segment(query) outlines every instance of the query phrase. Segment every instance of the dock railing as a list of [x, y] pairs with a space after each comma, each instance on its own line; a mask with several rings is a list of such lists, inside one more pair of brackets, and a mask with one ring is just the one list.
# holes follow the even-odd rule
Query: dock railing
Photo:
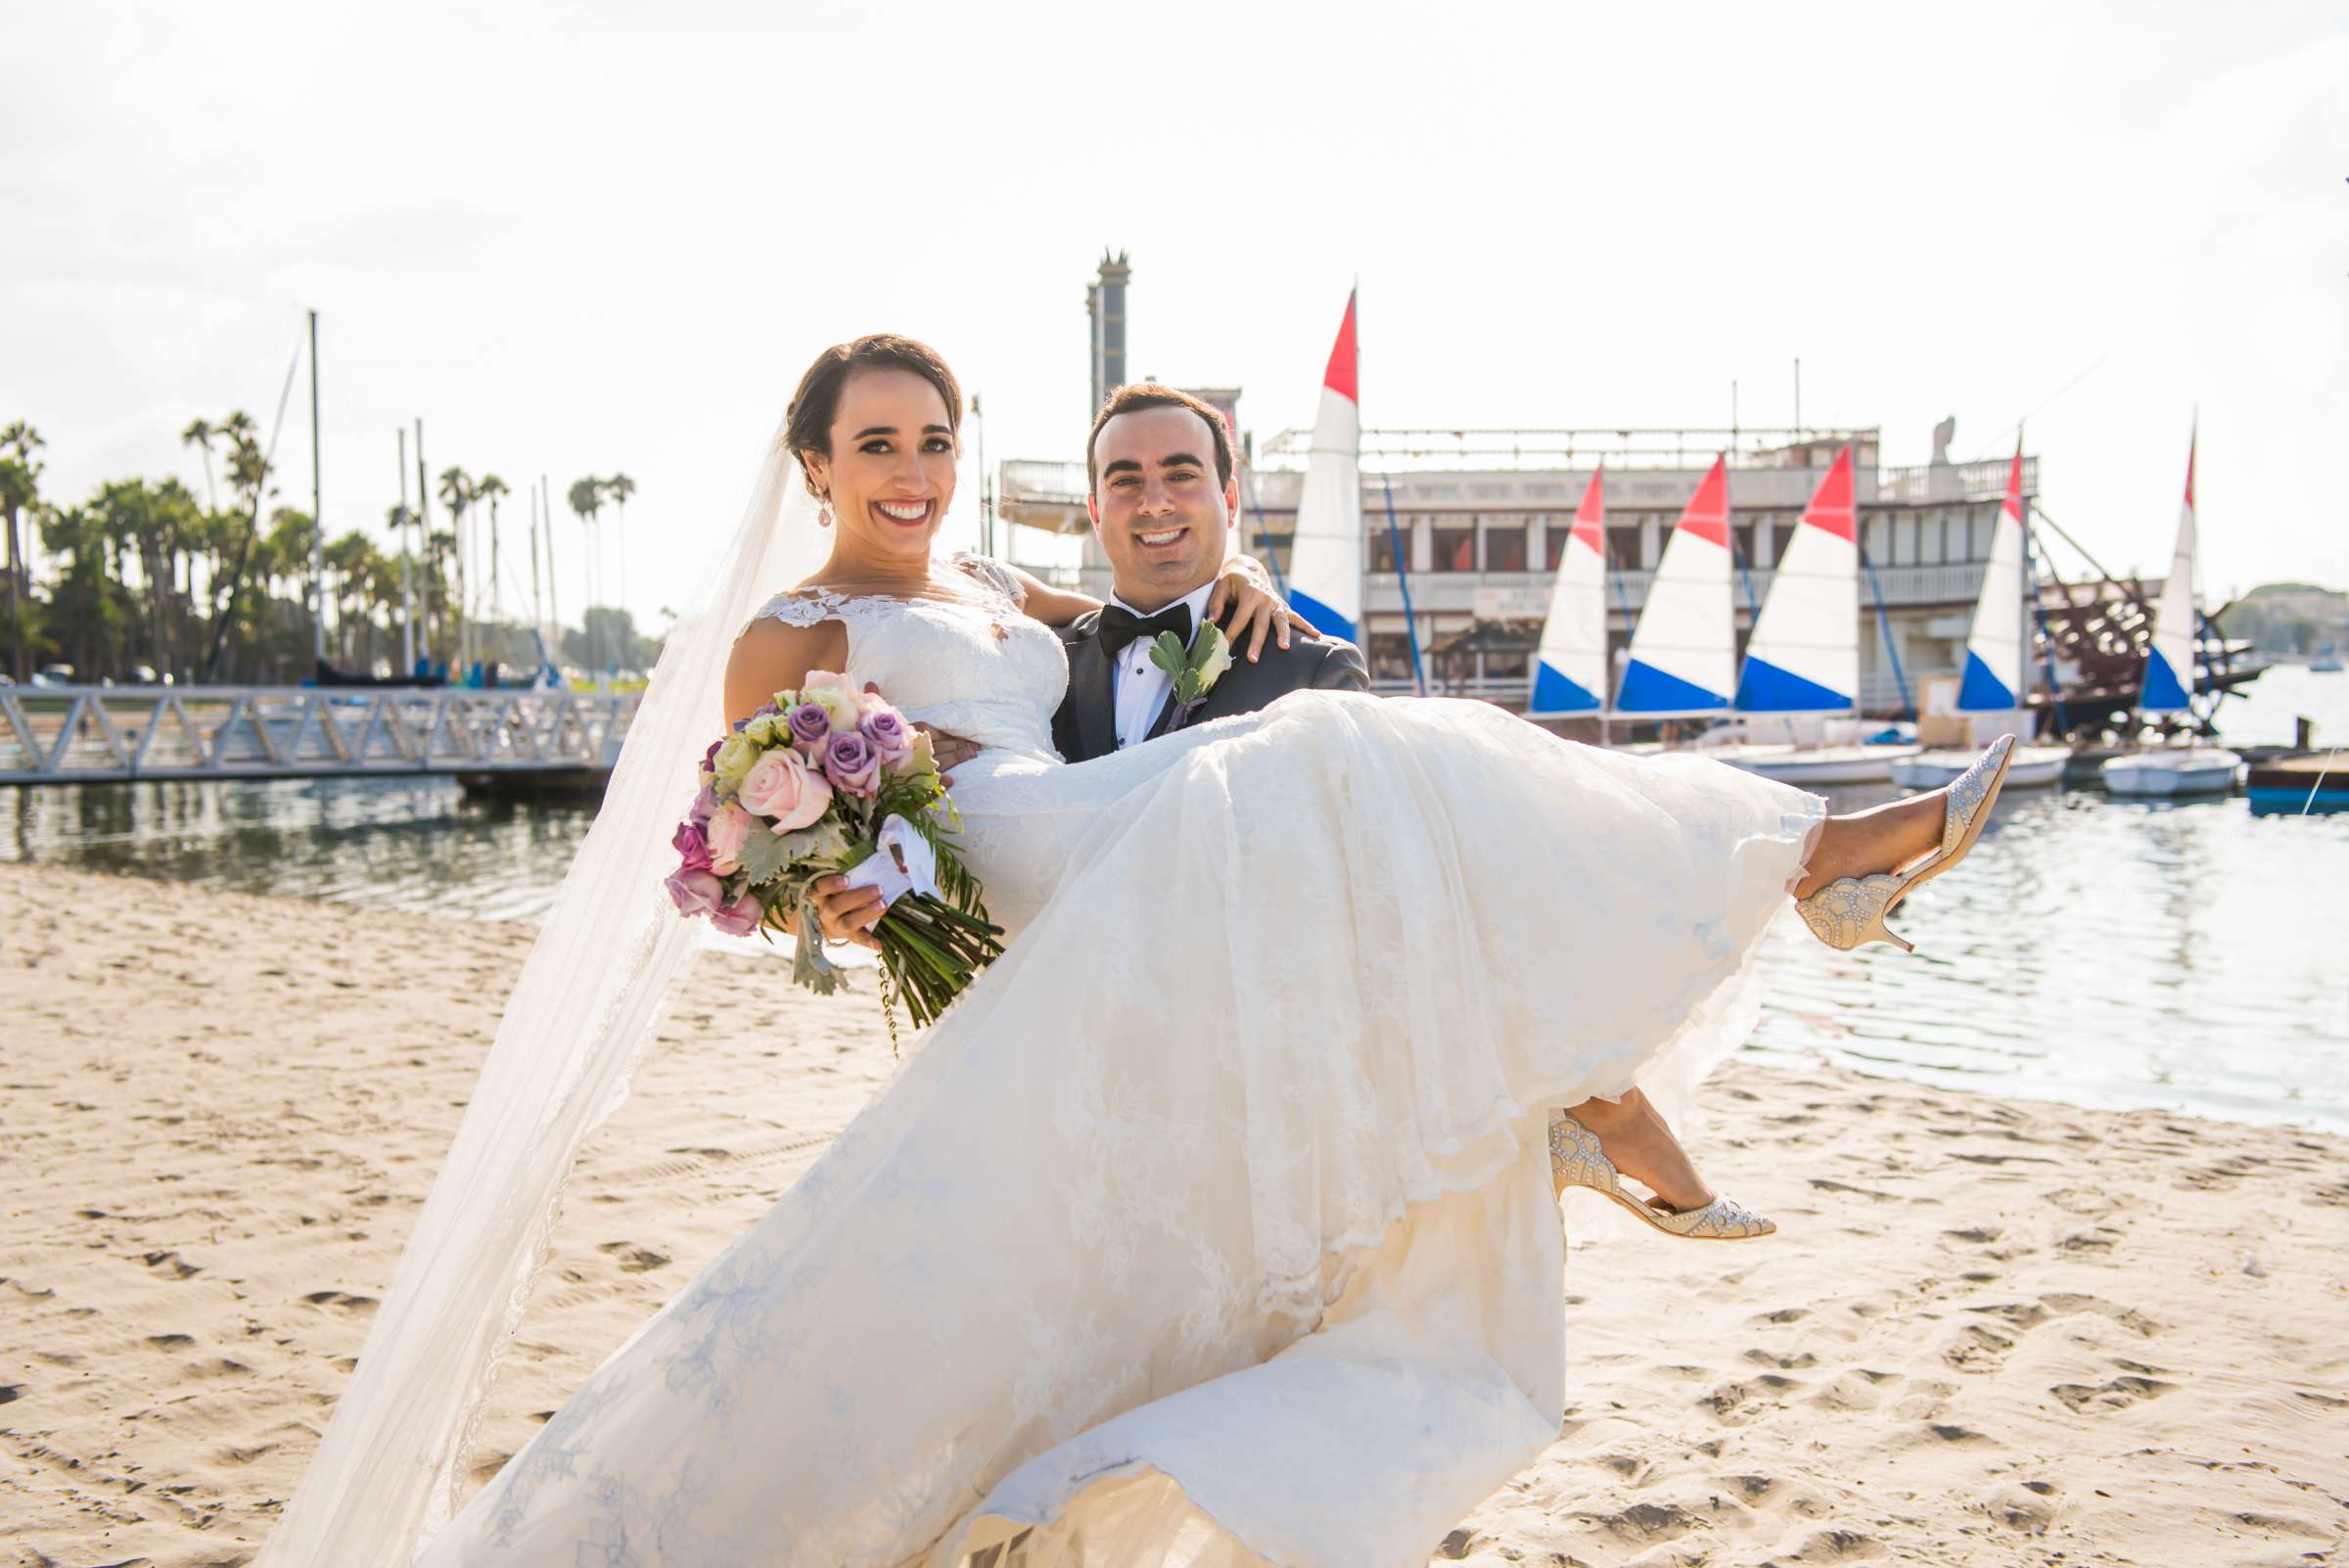
[[0, 687], [0, 785], [180, 779], [601, 771], [613, 765], [642, 693], [395, 687]]

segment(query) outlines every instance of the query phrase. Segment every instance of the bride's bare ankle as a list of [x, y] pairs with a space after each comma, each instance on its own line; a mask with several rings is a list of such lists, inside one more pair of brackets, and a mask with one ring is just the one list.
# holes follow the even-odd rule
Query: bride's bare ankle
[[1932, 849], [1939, 841], [1944, 812], [1944, 792], [1936, 791], [1874, 807], [1863, 811], [1829, 817], [1822, 828], [1804, 876], [1793, 891], [1796, 898], [1806, 898], [1837, 879], [1892, 872]]

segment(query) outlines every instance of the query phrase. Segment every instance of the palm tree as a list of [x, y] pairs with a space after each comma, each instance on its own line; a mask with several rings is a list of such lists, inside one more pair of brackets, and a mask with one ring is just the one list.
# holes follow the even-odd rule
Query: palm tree
[[200, 417], [188, 424], [181, 436], [182, 445], [197, 445], [203, 452], [207, 488], [207, 510], [217, 510], [217, 498], [211, 457], [211, 442], [222, 434], [207, 421]]
[[616, 505], [618, 512], [616, 523], [616, 542], [619, 561], [617, 597], [622, 607], [625, 608], [626, 594], [624, 515], [626, 502], [636, 488], [634, 482], [622, 472], [604, 482], [603, 488]]
[[406, 530], [417, 521], [417, 513], [404, 503], [388, 508], [387, 519], [397, 548], [398, 583], [397, 589], [402, 630], [402, 667], [399, 672], [404, 677], [414, 674], [413, 664], [417, 642], [415, 634], [415, 612], [416, 590], [414, 579], [416, 562], [410, 549]]
[[37, 482], [42, 466], [32, 455], [45, 442], [25, 421], [16, 421], [0, 431], [0, 514], [4, 514], [7, 533], [6, 569], [13, 678], [22, 684], [28, 676], [24, 617], [30, 600], [29, 569], [22, 527], [22, 512], [38, 501]]
[[490, 540], [488, 619], [494, 626], [504, 621], [500, 582], [500, 552], [497, 520], [499, 499], [510, 492], [510, 486], [499, 477], [491, 473], [481, 477], [474, 486], [475, 498], [488, 502], [490, 523]]
[[464, 545], [464, 516], [479, 493], [475, 484], [461, 467], [451, 466], [441, 473], [438, 494], [450, 515], [451, 539], [455, 548], [458, 658], [460, 667], [469, 669], [471, 664], [470, 606]]
[[228, 589], [224, 603], [218, 591], [219, 575], [216, 562], [208, 584], [212, 633], [205, 665], [208, 670], [216, 668], [222, 654], [224, 634], [235, 614], [237, 603], [257, 538], [260, 502], [268, 480], [268, 461], [257, 440], [257, 426], [251, 416], [237, 409], [215, 433], [229, 443], [228, 477], [246, 515], [235, 567], [228, 576]]
[[[586, 478], [574, 482], [567, 493], [568, 505], [587, 529], [590, 551], [588, 575], [588, 599], [591, 608], [597, 597], [596, 568], [600, 560], [595, 526], [603, 501], [603, 487], [596, 479]], [[597, 652], [590, 633], [588, 663], [592, 669], [598, 665]], [[582, 627], [585, 631], [590, 624], [583, 615]]]

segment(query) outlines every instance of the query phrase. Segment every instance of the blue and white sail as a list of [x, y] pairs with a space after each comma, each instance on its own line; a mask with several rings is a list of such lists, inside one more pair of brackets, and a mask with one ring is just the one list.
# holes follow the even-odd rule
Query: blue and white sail
[[2185, 492], [2169, 574], [2155, 608], [2148, 653], [2138, 705], [2141, 714], [2151, 715], [2188, 712], [2193, 687], [2197, 623], [2195, 584], [2197, 522], [2194, 492], [2197, 435], [2189, 436], [2189, 454]]
[[2028, 689], [2024, 619], [2025, 564], [2021, 443], [2019, 438], [1966, 645], [1966, 659], [1957, 705], [1962, 714], [2009, 712], [2022, 709]]
[[1527, 713], [1529, 718], [1596, 714], [1602, 707], [1607, 686], [1607, 655], [1604, 468], [1591, 477], [1560, 558], [1539, 648]]
[[1359, 643], [1364, 557], [1360, 491], [1356, 303], [1352, 294], [1327, 366], [1297, 517], [1286, 585], [1290, 606], [1322, 633]]
[[1614, 712], [1625, 716], [1655, 717], [1683, 716], [1727, 711], [1730, 704], [1735, 675], [1726, 455], [1718, 458], [1686, 506], [1667, 543], [1633, 636]]
[[1788, 540], [1750, 637], [1739, 679], [1735, 707], [1746, 713], [1812, 714], [1856, 712], [1859, 692], [1859, 563], [1852, 447], [1847, 442], [1825, 474]]

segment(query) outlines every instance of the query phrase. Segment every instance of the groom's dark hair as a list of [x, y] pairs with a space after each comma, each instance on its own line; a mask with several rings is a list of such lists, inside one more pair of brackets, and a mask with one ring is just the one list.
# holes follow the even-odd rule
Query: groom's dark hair
[[1219, 485], [1228, 485], [1233, 477], [1235, 460], [1231, 434], [1221, 411], [1195, 395], [1162, 384], [1145, 382], [1124, 386], [1111, 394], [1097, 413], [1088, 436], [1085, 451], [1089, 490], [1098, 492], [1098, 474], [1093, 448], [1104, 424], [1118, 415], [1154, 407], [1174, 406], [1186, 409], [1203, 418], [1212, 433]]
[[[786, 441], [794, 453], [815, 452], [830, 456], [830, 434], [845, 384], [854, 372], [872, 367], [906, 370], [929, 381], [939, 392], [944, 403], [949, 430], [958, 431], [964, 403], [956, 378], [937, 350], [915, 340], [893, 334], [873, 334], [823, 350], [806, 372], [787, 410]], [[811, 493], [815, 493], [812, 479], [806, 481]]]

